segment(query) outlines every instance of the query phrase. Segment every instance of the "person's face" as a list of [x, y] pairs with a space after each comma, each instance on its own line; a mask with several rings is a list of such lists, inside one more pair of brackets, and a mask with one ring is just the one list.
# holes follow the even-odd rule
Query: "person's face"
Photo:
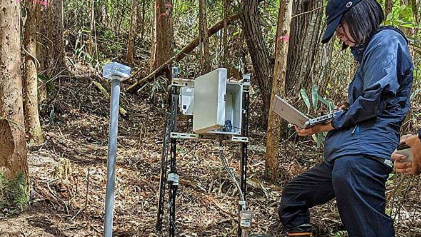
[[351, 47], [353, 47], [356, 45], [355, 41], [352, 37], [349, 31], [349, 28], [346, 23], [343, 23], [339, 25], [336, 30], [336, 34], [337, 38], [341, 40], [342, 42]]

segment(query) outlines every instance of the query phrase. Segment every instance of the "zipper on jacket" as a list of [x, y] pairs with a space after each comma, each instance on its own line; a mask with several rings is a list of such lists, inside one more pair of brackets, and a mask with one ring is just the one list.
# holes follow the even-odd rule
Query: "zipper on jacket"
[[358, 125], [356, 125], [352, 132], [352, 134], [359, 133], [359, 130]]

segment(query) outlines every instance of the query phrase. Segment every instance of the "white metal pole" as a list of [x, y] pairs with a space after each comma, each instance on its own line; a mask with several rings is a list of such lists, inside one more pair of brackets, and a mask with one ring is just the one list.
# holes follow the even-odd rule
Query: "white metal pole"
[[117, 139], [118, 127], [119, 107], [120, 85], [120, 78], [113, 78], [112, 81], [111, 97], [110, 108], [110, 115], [109, 138], [108, 158], [107, 167], [107, 172], [106, 195], [105, 214], [105, 218], [104, 237], [112, 237], [113, 225], [114, 194], [115, 182], [116, 160]]

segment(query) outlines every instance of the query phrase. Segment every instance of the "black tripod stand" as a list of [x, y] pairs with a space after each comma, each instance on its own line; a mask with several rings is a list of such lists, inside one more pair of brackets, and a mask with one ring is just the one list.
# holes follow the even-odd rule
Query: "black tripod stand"
[[[243, 80], [242, 84], [243, 88], [242, 103], [242, 124], [241, 137], [229, 136], [219, 136], [215, 134], [200, 135], [196, 134], [185, 134], [177, 133], [177, 124], [178, 100], [181, 86], [186, 86], [188, 83], [181, 82], [181, 80], [174, 79], [171, 87], [170, 104], [169, 110], [167, 114], [162, 154], [158, 206], [156, 229], [158, 231], [162, 231], [165, 202], [168, 201], [169, 212], [168, 210], [169, 218], [169, 236], [174, 237], [176, 233], [176, 214], [175, 203], [179, 181], [176, 164], [176, 145], [177, 139], [207, 139], [216, 140], [214, 139], [224, 140], [241, 143], [240, 148], [241, 154], [240, 167], [240, 187], [245, 199], [247, 189], [246, 185], [247, 173], [247, 156], [249, 109], [249, 91], [250, 79], [249, 75], [246, 75]], [[168, 199], [165, 198], [166, 189], [166, 185], [168, 185]], [[241, 236], [240, 222], [239, 221], [238, 232], [238, 236]], [[239, 211], [242, 210], [243, 206], [239, 205]]]

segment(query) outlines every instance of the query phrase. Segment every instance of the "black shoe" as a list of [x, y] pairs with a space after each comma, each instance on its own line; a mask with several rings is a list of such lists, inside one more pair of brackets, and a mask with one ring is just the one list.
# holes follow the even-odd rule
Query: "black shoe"
[[301, 225], [296, 227], [290, 228], [288, 229], [287, 234], [289, 236], [293, 236], [310, 237], [312, 234], [312, 226], [309, 224], [303, 224]]

